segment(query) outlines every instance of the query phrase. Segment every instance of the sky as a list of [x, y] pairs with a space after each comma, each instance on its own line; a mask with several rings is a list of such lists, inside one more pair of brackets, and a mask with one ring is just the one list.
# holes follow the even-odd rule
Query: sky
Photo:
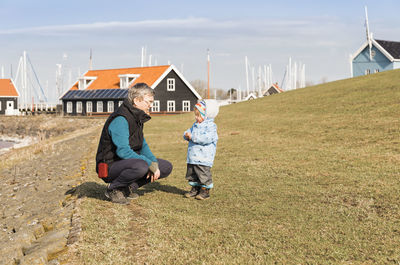
[[375, 39], [400, 41], [400, 1], [396, 0], [346, 0], [326, 1], [258, 0], [236, 1], [219, 0], [185, 1], [172, 0], [122, 1], [82, 0], [56, 1], [0, 0], [0, 66], [4, 67], [4, 78], [15, 77], [20, 57], [26, 51], [42, 86], [50, 99], [56, 98], [56, 78], [57, 64], [62, 64], [64, 72], [64, 89], [68, 89], [70, 82], [74, 82], [88, 70], [90, 53], [92, 49], [93, 69], [123, 68], [140, 66], [142, 47], [146, 47], [147, 54], [146, 63], [152, 58], [151, 64], [163, 65], [172, 63], [180, 70], [188, 81], [207, 80], [207, 49], [210, 54], [210, 87], [222, 89], [239, 88], [246, 90], [245, 56], [256, 72], [265, 65], [272, 65], [273, 81], [281, 84], [289, 58], [298, 65], [305, 64], [306, 82], [316, 84], [325, 81], [333, 81], [350, 77], [350, 55], [354, 54], [366, 40], [364, 6], [368, 8], [369, 25]]

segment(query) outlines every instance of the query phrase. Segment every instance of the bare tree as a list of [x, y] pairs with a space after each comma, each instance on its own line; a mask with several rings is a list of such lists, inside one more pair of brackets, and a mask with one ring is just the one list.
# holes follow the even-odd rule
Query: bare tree
[[[196, 80], [190, 81], [190, 83], [193, 87], [199, 94], [202, 98], [206, 99], [208, 95], [207, 86], [207, 82], [203, 80], [198, 79]], [[226, 99], [230, 96], [228, 96], [226, 91], [222, 89], [216, 88], [210, 88], [210, 98], [214, 98], [216, 94], [217, 99]]]
[[207, 83], [203, 80], [198, 79], [196, 80], [190, 82], [190, 83], [193, 87], [199, 94], [202, 98], [206, 98], [207, 96]]
[[238, 91], [234, 88], [230, 88], [232, 89], [229, 89], [226, 95], [229, 99], [237, 99], [238, 93]]
[[326, 77], [322, 77], [320, 83], [323, 84], [328, 82], [328, 78]]

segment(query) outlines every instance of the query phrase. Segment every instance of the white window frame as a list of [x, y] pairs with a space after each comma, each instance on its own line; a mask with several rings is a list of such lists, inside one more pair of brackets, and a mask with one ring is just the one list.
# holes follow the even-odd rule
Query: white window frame
[[87, 101], [86, 104], [86, 113], [92, 113], [93, 111], [93, 102], [91, 101]]
[[83, 90], [89, 87], [96, 78], [97, 80], [97, 77], [83, 76], [78, 79], [78, 88], [79, 90]]
[[190, 106], [190, 101], [188, 100], [183, 100], [182, 103], [182, 111], [185, 112], [189, 112], [191, 111]]
[[122, 105], [123, 101], [119, 101], [118, 103], [118, 107]]
[[365, 75], [367, 75], [371, 74], [371, 70], [370, 69], [366, 69], [365, 71]]
[[175, 112], [175, 101], [173, 100], [168, 100], [167, 103], [167, 112]]
[[103, 101], [97, 101], [96, 104], [96, 112], [103, 112]]
[[153, 103], [151, 110], [151, 112], [160, 112], [160, 101], [158, 100], [154, 100]]
[[67, 111], [66, 109], [67, 113], [72, 113], [73, 106], [71, 101], [68, 101], [67, 104]]
[[375, 69], [374, 73], [379, 73], [380, 72], [379, 69]]
[[107, 112], [114, 112], [114, 102], [112, 101], [108, 101], [107, 104]]
[[126, 89], [130, 87], [133, 83], [140, 75], [138, 74], [121, 74], [123, 75], [119, 75], [120, 81], [120, 88], [122, 89]]
[[82, 102], [81, 101], [77, 101], [76, 104], [76, 113], [82, 113]]
[[0, 100], [0, 110], [1, 112], [2, 103]]
[[175, 78], [167, 78], [167, 91], [175, 91]]

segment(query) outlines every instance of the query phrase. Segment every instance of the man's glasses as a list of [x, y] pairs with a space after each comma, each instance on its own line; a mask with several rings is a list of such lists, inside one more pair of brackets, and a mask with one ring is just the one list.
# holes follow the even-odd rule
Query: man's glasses
[[143, 100], [148, 106], [152, 106], [154, 101], [155, 100], [149, 100], [143, 99]]

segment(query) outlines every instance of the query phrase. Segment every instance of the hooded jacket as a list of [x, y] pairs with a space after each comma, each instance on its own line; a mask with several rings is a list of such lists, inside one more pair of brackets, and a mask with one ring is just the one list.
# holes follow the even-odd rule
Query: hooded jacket
[[[216, 124], [214, 123], [214, 119], [217, 115], [219, 110], [218, 103], [214, 100], [204, 100], [206, 104], [206, 109], [205, 120], [200, 123], [195, 122], [192, 127], [184, 132], [183, 138], [189, 142], [188, 146], [187, 157], [187, 164], [193, 164], [202, 165], [212, 167], [216, 152], [216, 147], [218, 139], [217, 128]], [[190, 132], [192, 136], [190, 140], [185, 138], [185, 132]]]

